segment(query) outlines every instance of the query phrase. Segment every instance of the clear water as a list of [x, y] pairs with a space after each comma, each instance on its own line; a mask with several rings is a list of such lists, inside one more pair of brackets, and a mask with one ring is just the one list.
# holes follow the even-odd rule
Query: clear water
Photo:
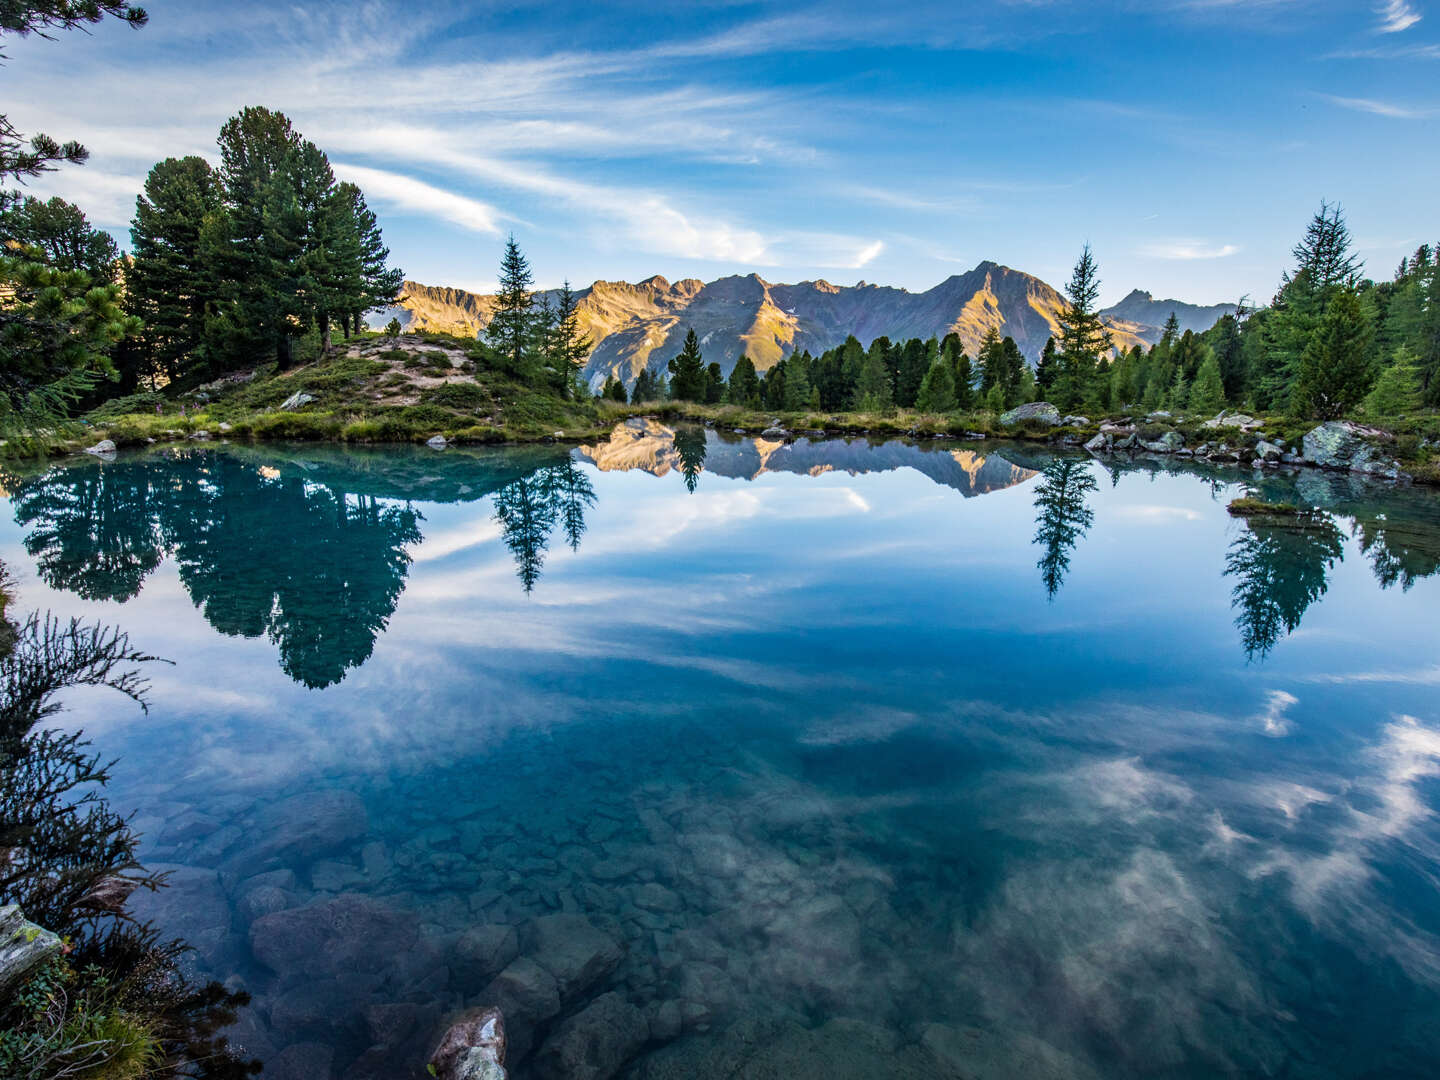
[[[416, 1075], [445, 1016], [496, 995], [493, 966], [514, 955], [492, 926], [516, 926], [520, 953], [569, 970], [557, 986], [522, 957], [510, 966], [553, 993], [511, 1008], [515, 1075], [558, 1075], [557, 1043], [569, 1017], [609, 991], [638, 1012], [577, 1076], [1388, 1077], [1435, 1075], [1440, 1057], [1440, 824], [1440, 496], [1317, 473], [1226, 472], [1153, 461], [1114, 466], [999, 444], [767, 441], [630, 425], [597, 446], [484, 451], [213, 446], [83, 462], [7, 481], [0, 551], [25, 606], [108, 620], [175, 666], [154, 666], [148, 716], [101, 692], [73, 692], [67, 717], [117, 757], [113, 801], [136, 812], [150, 862], [176, 867], [174, 886], [145, 909], [194, 944], [200, 972], [243, 982], [256, 998], [237, 1035], [275, 1077]], [[1296, 524], [1233, 520], [1225, 503], [1246, 492], [1321, 508]]]

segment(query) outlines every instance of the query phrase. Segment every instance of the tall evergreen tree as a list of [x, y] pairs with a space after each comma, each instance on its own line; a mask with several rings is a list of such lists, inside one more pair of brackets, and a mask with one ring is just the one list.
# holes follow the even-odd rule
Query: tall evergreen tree
[[1042, 398], [1049, 392], [1059, 374], [1059, 363], [1055, 340], [1053, 336], [1048, 337], [1042, 351], [1041, 357], [1035, 369], [1035, 376], [1037, 387]]
[[1190, 390], [1188, 404], [1190, 409], [1203, 415], [1208, 415], [1219, 411], [1225, 405], [1225, 395], [1220, 366], [1216, 357], [1212, 354], [1206, 358], [1199, 368], [1195, 381]]
[[96, 284], [115, 282], [119, 263], [118, 247], [108, 233], [91, 225], [80, 208], [57, 197], [44, 201], [31, 197], [26, 198], [0, 213], [0, 250], [29, 257], [61, 270], [81, 270]]
[[533, 290], [533, 276], [528, 262], [512, 233], [507, 240], [501, 266], [498, 291], [495, 300], [495, 308], [485, 333], [505, 369], [515, 376], [532, 375], [535, 343], [535, 302]]
[[560, 391], [566, 396], [576, 396], [582, 388], [579, 377], [580, 371], [592, 348], [592, 340], [581, 332], [579, 325], [578, 302], [566, 279], [563, 284], [558, 298], [549, 348], [552, 366], [556, 370]]
[[1101, 356], [1112, 347], [1111, 337], [1097, 310], [1100, 282], [1097, 264], [1088, 243], [1075, 266], [1066, 290], [1068, 302], [1057, 315], [1060, 329], [1060, 373], [1053, 386], [1057, 406], [1064, 410], [1074, 409], [1091, 395], [1092, 385]]
[[669, 362], [668, 369], [671, 375], [671, 395], [676, 400], [700, 402], [705, 401], [707, 380], [697, 335], [691, 327], [687, 332], [681, 352]]
[[1323, 420], [1336, 419], [1346, 414], [1362, 401], [1375, 380], [1370, 355], [1372, 331], [1355, 293], [1342, 290], [1334, 297], [1318, 329], [1312, 336], [1301, 357], [1297, 379], [1292, 396], [1292, 410], [1298, 415]]
[[917, 395], [916, 407], [924, 412], [937, 413], [951, 412], [957, 407], [953, 366], [946, 357], [937, 355], [923, 379]]
[[732, 404], [747, 408], [760, 408], [760, 382], [753, 363], [747, 355], [742, 354], [737, 360], [728, 380], [726, 394], [727, 400]]

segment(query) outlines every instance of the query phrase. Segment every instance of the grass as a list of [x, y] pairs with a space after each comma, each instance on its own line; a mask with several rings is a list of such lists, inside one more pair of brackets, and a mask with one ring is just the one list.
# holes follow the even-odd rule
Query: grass
[[1256, 498], [1244, 497], [1232, 500], [1228, 505], [1227, 510], [1233, 516], [1239, 517], [1260, 516], [1297, 516], [1303, 513], [1301, 509], [1291, 504], [1267, 502]]

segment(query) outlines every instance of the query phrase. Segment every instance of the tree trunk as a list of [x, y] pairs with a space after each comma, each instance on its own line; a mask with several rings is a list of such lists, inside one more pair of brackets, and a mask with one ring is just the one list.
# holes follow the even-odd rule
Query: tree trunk
[[287, 370], [291, 365], [293, 357], [291, 340], [288, 335], [280, 334], [276, 343], [276, 350], [278, 369], [282, 371]]
[[330, 316], [328, 312], [323, 311], [318, 314], [318, 319], [322, 342], [322, 355], [329, 353], [332, 347], [332, 340]]

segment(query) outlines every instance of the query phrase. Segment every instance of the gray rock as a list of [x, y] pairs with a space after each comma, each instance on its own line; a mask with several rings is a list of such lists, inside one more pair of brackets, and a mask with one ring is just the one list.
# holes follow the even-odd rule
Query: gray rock
[[1147, 414], [1147, 420], [1153, 421], [1163, 419], [1172, 419], [1171, 412], [1164, 410], [1157, 410]]
[[1112, 449], [1113, 443], [1113, 437], [1107, 434], [1097, 434], [1084, 444], [1084, 449], [1092, 453], [1098, 454], [1107, 452]]
[[194, 948], [206, 967], [216, 969], [237, 943], [231, 936], [231, 906], [215, 869], [152, 863], [147, 870], [167, 873], [166, 886], [155, 891], [139, 890], [130, 899], [129, 910], [139, 921], [153, 921], [165, 937], [181, 938]]
[[95, 455], [112, 455], [116, 453], [117, 449], [116, 445], [111, 439], [102, 439], [94, 445], [85, 449], [84, 453]]
[[448, 446], [448, 441], [443, 435], [437, 434], [426, 441], [426, 445], [433, 449], [442, 450]]
[[452, 974], [461, 988], [482, 986], [519, 956], [519, 941], [515, 928], [507, 925], [490, 924], [471, 927], [461, 934], [451, 952], [450, 963]]
[[1184, 438], [1178, 431], [1164, 432], [1159, 438], [1144, 443], [1145, 448], [1156, 453], [1172, 453], [1184, 447]]
[[1326, 469], [1347, 469], [1353, 472], [1397, 478], [1400, 474], [1398, 464], [1381, 453], [1369, 440], [1384, 435], [1380, 430], [1345, 421], [1330, 421], [1320, 425], [1305, 435], [1302, 442], [1303, 457], [1309, 463]]
[[0, 907], [0, 994], [6, 993], [21, 982], [37, 968], [61, 952], [63, 943], [57, 935], [26, 920], [17, 904]]
[[560, 996], [555, 978], [545, 969], [530, 959], [522, 957], [509, 964], [475, 999], [481, 1006], [498, 1008], [507, 1019], [507, 1046], [511, 1060], [522, 1060], [532, 1045], [536, 1027], [557, 1015], [561, 1007]]
[[682, 1017], [679, 1003], [672, 999], [651, 1004], [648, 1019], [651, 1039], [658, 1042], [669, 1042], [679, 1037], [682, 1032]]
[[289, 909], [295, 905], [295, 899], [292, 894], [274, 885], [261, 885], [247, 891], [236, 903], [236, 912], [244, 923], [250, 923], [272, 913]]
[[1254, 448], [1256, 460], [1267, 462], [1277, 462], [1282, 460], [1285, 455], [1283, 449], [1274, 443], [1261, 439]]
[[311, 886], [317, 891], [342, 892], [362, 884], [366, 877], [356, 866], [346, 863], [322, 859], [311, 866], [310, 873]]
[[791, 434], [789, 430], [779, 425], [775, 425], [765, 429], [762, 433], [762, 437], [769, 439], [788, 439]]
[[678, 912], [684, 908], [684, 904], [678, 895], [671, 890], [655, 882], [650, 882], [634, 887], [633, 896], [635, 905], [648, 911], [669, 913]]
[[534, 1071], [542, 1080], [610, 1080], [630, 1061], [649, 1039], [649, 1026], [641, 1010], [625, 1001], [618, 993], [610, 992], [599, 997], [583, 1010], [562, 1022], [535, 1056]]
[[315, 399], [312, 395], [298, 391], [288, 398], [280, 405], [280, 409], [285, 410], [294, 410], [313, 402]]
[[431, 1056], [429, 1064], [438, 1080], [505, 1080], [507, 1048], [505, 1021], [501, 1011], [494, 1007], [470, 1012], [452, 1024]]
[[1078, 1059], [1039, 1039], [1017, 1032], [1008, 1032], [1003, 1036], [976, 1028], [958, 1028], [940, 1024], [928, 1024], [922, 1030], [921, 1045], [932, 1053], [937, 1060], [962, 1072], [968, 1080], [1009, 1080], [1014, 1077], [1024, 1077], [1028, 1080], [1099, 1080], [1100, 1074]]
[[1223, 410], [1217, 416], [1206, 422], [1201, 426], [1211, 429], [1226, 427], [1238, 428], [1244, 431], [1249, 431], [1263, 427], [1263, 423], [1252, 416], [1241, 413], [1230, 413]]
[[1062, 426], [1087, 426], [1092, 422], [1089, 418], [1082, 415], [1066, 415], [1061, 422]]
[[1060, 414], [1055, 406], [1047, 402], [1035, 402], [1021, 405], [1001, 415], [998, 421], [1003, 425], [1012, 425], [1027, 420], [1033, 420], [1051, 426], [1057, 426], [1061, 423]]
[[262, 811], [253, 834], [257, 840], [230, 869], [237, 874], [249, 875], [277, 861], [291, 862], [312, 860], [345, 847], [366, 834], [368, 827], [368, 818], [363, 802], [352, 791], [328, 790], [303, 793], [277, 802]]
[[208, 441], [211, 437], [209, 430], [200, 429], [193, 432], [186, 437], [190, 440], [197, 441]]
[[415, 919], [367, 896], [345, 894], [329, 900], [263, 915], [252, 923], [248, 934], [252, 951], [257, 961], [280, 974], [299, 964], [312, 976], [345, 972], [390, 972], [398, 959], [413, 951], [420, 935]]
[[556, 914], [535, 919], [525, 927], [522, 939], [525, 953], [554, 976], [561, 999], [567, 1000], [589, 988], [613, 972], [624, 956], [621, 947], [610, 935], [599, 929], [583, 916], [571, 914]]
[[333, 1060], [333, 1048], [317, 1042], [303, 1042], [290, 1045], [265, 1062], [265, 1075], [268, 1080], [314, 1080], [330, 1076]]

